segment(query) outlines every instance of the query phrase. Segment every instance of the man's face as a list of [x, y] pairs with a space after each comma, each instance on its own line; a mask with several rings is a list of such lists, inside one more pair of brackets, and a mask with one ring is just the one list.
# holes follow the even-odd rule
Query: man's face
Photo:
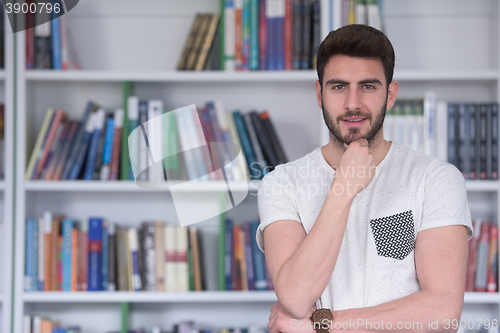
[[387, 106], [391, 108], [395, 100], [394, 87], [390, 88], [388, 93], [383, 65], [380, 59], [351, 57], [342, 55], [336, 55], [330, 59], [325, 67], [323, 81], [323, 89], [316, 84], [318, 102], [323, 111], [326, 124], [335, 140], [341, 143], [349, 144], [353, 141], [363, 138], [367, 139], [369, 144], [382, 136], [382, 127]]

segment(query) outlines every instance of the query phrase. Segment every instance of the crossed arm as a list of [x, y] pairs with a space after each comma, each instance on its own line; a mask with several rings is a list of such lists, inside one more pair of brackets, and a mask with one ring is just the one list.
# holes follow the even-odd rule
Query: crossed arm
[[[415, 249], [415, 264], [421, 290], [405, 297], [375, 306], [339, 311], [334, 312], [333, 328], [360, 332], [376, 331], [381, 332], [457, 332], [452, 320], [459, 320], [463, 304], [467, 255], [467, 232], [464, 226], [457, 225], [428, 229], [418, 233]], [[265, 228], [264, 237], [268, 267], [272, 277], [278, 301], [273, 307], [268, 327], [272, 333], [281, 332], [312, 332], [309, 318], [314, 310], [313, 304], [325, 288], [333, 271], [342, 239], [338, 236], [325, 243], [325, 238], [329, 237], [328, 230], [334, 229], [332, 224], [341, 226], [336, 233], [342, 235], [345, 228], [344, 211], [334, 218], [321, 223], [321, 213], [311, 231], [307, 236], [300, 223], [292, 221], [278, 221]], [[380, 324], [370, 326], [367, 322]]]

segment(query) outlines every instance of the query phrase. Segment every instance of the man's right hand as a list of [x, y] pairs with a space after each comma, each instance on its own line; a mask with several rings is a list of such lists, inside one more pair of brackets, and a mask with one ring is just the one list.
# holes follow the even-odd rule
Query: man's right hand
[[332, 185], [334, 193], [339, 193], [338, 186], [344, 186], [344, 193], [354, 196], [366, 188], [374, 177], [376, 168], [373, 156], [369, 150], [367, 139], [359, 139], [348, 145], [344, 144], [346, 146], [346, 150], [342, 156], [333, 181]]

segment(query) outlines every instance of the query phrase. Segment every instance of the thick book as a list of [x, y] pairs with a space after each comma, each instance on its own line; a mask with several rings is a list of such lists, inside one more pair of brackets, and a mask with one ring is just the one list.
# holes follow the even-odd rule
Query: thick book
[[244, 152], [249, 171], [252, 179], [262, 179], [262, 172], [259, 164], [257, 161], [255, 153], [252, 145], [250, 139], [243, 117], [239, 111], [234, 111], [233, 116], [234, 120], [240, 140], [243, 151]]
[[65, 218], [62, 222], [63, 251], [63, 262], [62, 260], [63, 268], [63, 283], [62, 287], [63, 291], [71, 291], [72, 266], [72, 241], [73, 219]]
[[219, 14], [210, 14], [204, 35], [201, 44], [199, 48], [197, 57], [194, 66], [193, 70], [199, 71], [203, 70], [203, 68], [207, 59], [207, 56], [213, 41], [217, 29], [219, 18]]
[[193, 46], [194, 39], [196, 38], [201, 20], [202, 14], [198, 13], [195, 17], [193, 21], [193, 23], [187, 39], [185, 43], [183, 51], [178, 63], [177, 68], [177, 70], [184, 70], [188, 69], [187, 66], [186, 66], [189, 54]]
[[128, 291], [128, 272], [126, 255], [127, 256], [126, 242], [127, 232], [126, 228], [122, 227], [116, 226], [117, 246], [117, 290], [124, 291]]
[[201, 14], [199, 25], [197, 30], [192, 44], [188, 53], [186, 62], [185, 67], [186, 70], [194, 70], [195, 68], [198, 57], [203, 45], [204, 38], [206, 35], [211, 19], [211, 14]]
[[84, 175], [84, 180], [93, 180], [93, 175], [97, 158], [98, 158], [98, 150], [99, 142], [101, 135], [102, 130], [103, 132], [105, 117], [105, 109], [99, 109], [95, 115], [95, 120], [94, 129], [91, 137], [90, 144], [88, 151], [88, 155], [86, 161]]
[[237, 0], [224, 0], [224, 28], [223, 33], [224, 37], [223, 41], [224, 47], [223, 46], [224, 54], [224, 71], [234, 71], [236, 66], [235, 65], [236, 36], [235, 13], [235, 7], [234, 2]]
[[84, 163], [86, 157], [88, 153], [88, 149], [91, 137], [92, 134], [96, 125], [97, 117], [96, 113], [92, 113], [88, 119], [87, 123], [85, 127], [85, 131], [82, 140], [79, 145], [75, 145], [75, 149], [77, 150], [76, 158], [69, 174], [69, 179], [74, 180], [78, 179]]
[[272, 141], [257, 112], [255, 111], [250, 112], [251, 121], [257, 135], [257, 138], [259, 142], [263, 152], [269, 164], [273, 169], [279, 164], [279, 160], [276, 152], [272, 144]]
[[88, 281], [88, 291], [97, 291], [101, 290], [102, 261], [102, 229], [103, 219], [96, 217], [90, 217], [89, 220], [89, 258]]
[[264, 111], [265, 112], [261, 112], [260, 117], [262, 121], [264, 129], [266, 129], [278, 158], [278, 164], [288, 163], [288, 159], [278, 135], [277, 131], [272, 121], [268, 112]]

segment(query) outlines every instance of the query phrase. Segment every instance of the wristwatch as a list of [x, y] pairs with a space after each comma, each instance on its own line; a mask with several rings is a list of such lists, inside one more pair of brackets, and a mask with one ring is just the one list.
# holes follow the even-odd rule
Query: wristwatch
[[329, 331], [330, 324], [332, 323], [334, 317], [332, 312], [330, 309], [324, 308], [320, 308], [322, 309], [317, 309], [312, 315], [310, 318], [313, 324], [313, 328], [315, 329], [316, 333], [328, 333]]

